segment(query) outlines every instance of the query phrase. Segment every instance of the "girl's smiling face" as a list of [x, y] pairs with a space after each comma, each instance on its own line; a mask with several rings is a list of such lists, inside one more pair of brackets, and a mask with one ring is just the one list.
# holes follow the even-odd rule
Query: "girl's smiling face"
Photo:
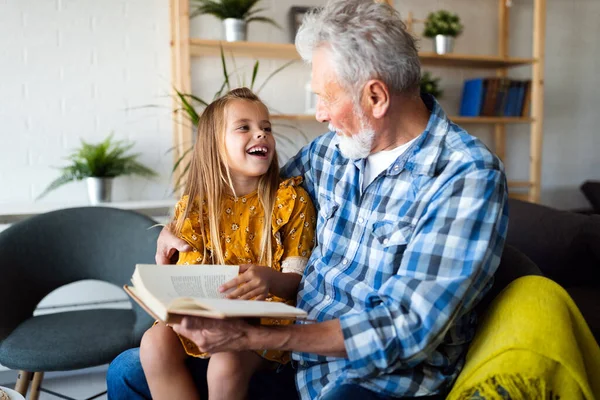
[[236, 99], [227, 105], [226, 110], [224, 142], [229, 170], [236, 194], [241, 195], [246, 194], [256, 189], [258, 185], [259, 178], [267, 172], [273, 160], [275, 152], [275, 141], [271, 131], [271, 125], [267, 109], [263, 104], [240, 99]]

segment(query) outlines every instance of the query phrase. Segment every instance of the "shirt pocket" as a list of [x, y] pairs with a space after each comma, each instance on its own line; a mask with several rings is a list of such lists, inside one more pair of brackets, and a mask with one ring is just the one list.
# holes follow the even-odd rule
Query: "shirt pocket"
[[321, 247], [322, 252], [327, 253], [331, 251], [330, 246], [335, 234], [334, 229], [335, 214], [339, 208], [339, 205], [329, 198], [323, 197], [319, 197], [319, 203], [320, 207], [319, 212], [319, 226], [317, 230], [318, 234], [318, 242]]
[[406, 246], [410, 240], [414, 229], [413, 225], [409, 222], [405, 221], [389, 221], [386, 220], [382, 221], [378, 221], [373, 224], [373, 233], [374, 239], [379, 245], [385, 249], [391, 248], [395, 246]]

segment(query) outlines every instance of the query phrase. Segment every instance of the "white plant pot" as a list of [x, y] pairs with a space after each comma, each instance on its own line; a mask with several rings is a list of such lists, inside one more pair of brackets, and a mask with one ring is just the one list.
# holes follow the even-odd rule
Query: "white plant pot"
[[240, 41], [246, 41], [247, 37], [247, 25], [245, 21], [240, 19], [228, 18], [222, 21], [223, 23], [225, 40], [229, 42]]
[[447, 54], [453, 52], [454, 42], [454, 37], [450, 36], [442, 35], [436, 35], [434, 39], [434, 51], [438, 54]]
[[91, 205], [96, 205], [102, 203], [110, 202], [111, 200], [113, 178], [88, 177], [86, 179], [88, 190], [88, 194]]

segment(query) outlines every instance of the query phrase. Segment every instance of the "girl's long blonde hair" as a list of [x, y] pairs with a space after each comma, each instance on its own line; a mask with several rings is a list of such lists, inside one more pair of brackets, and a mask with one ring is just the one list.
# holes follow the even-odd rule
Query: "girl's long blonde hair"
[[[186, 188], [184, 194], [189, 197], [184, 212], [180, 213], [179, 218], [173, 221], [175, 234], [180, 236], [183, 225], [195, 203], [199, 208], [199, 226], [206, 245], [205, 217], [208, 222], [208, 227], [212, 244], [211, 250], [204, 247], [203, 263], [224, 264], [224, 251], [221, 245], [220, 236], [221, 229], [219, 221], [222, 214], [222, 200], [228, 189], [235, 195], [227, 159], [227, 152], [225, 146], [226, 113], [228, 105], [235, 100], [243, 100], [252, 102], [261, 107], [266, 107], [256, 95], [249, 88], [238, 88], [229, 92], [206, 107], [199, 120], [196, 141], [186, 182]], [[275, 150], [272, 161], [267, 172], [259, 178], [258, 189], [258, 195], [259, 201], [264, 210], [264, 226], [260, 243], [259, 264], [271, 266], [272, 262], [272, 212], [279, 183], [279, 168], [277, 154]], [[206, 215], [202, 205], [204, 201], [206, 205]]]

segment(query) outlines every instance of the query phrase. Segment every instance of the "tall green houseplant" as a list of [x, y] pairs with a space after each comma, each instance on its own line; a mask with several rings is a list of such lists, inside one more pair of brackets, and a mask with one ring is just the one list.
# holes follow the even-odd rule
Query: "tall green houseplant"
[[192, 6], [196, 8], [191, 14], [192, 18], [199, 15], [206, 14], [214, 16], [223, 21], [224, 32], [226, 41], [245, 41], [247, 37], [247, 25], [253, 21], [267, 23], [280, 28], [280, 26], [272, 19], [258, 14], [266, 10], [266, 8], [255, 8], [261, 0], [192, 0]]

